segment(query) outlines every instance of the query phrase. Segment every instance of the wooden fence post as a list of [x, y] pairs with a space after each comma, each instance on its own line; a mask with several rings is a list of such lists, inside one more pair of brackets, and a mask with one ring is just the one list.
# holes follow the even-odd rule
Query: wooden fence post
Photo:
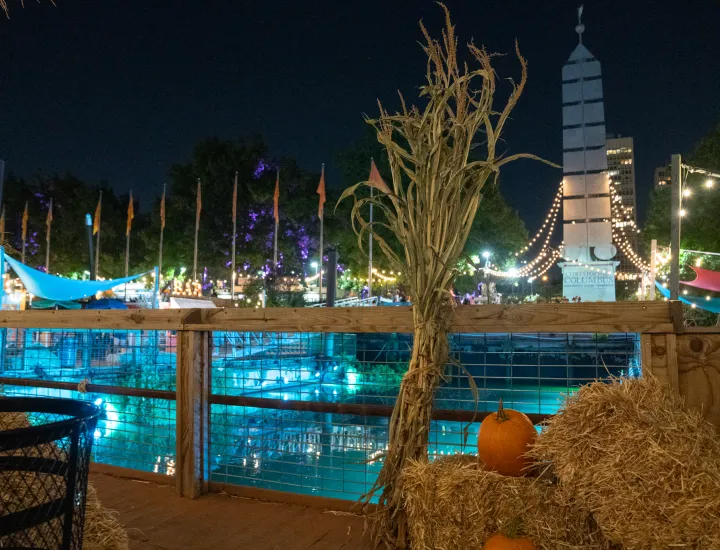
[[211, 344], [211, 333], [206, 331], [177, 331], [176, 414], [176, 490], [181, 497], [196, 498], [206, 492], [208, 483], [210, 370], [212, 349]]

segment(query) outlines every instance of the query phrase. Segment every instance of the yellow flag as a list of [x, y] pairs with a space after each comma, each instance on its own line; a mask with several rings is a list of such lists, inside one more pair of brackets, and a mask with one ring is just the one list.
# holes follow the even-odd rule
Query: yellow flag
[[166, 216], [165, 209], [165, 186], [164, 184], [160, 207], [160, 217], [161, 229], [165, 229], [165, 214]]
[[128, 236], [130, 233], [132, 225], [132, 221], [134, 218], [134, 208], [132, 190], [130, 192], [127, 214], [126, 236]]
[[325, 183], [324, 174], [324, 165], [323, 163], [320, 181], [317, 189], [317, 193], [319, 196], [318, 214], [319, 218], [323, 218], [324, 209], [324, 205], [326, 201]]
[[96, 235], [100, 230], [101, 217], [102, 195], [102, 191], [100, 191], [100, 196], [96, 208], [93, 223], [93, 235]]
[[26, 241], [27, 233], [27, 227], [29, 215], [28, 202], [26, 202], [24, 211], [22, 219], [22, 241]]

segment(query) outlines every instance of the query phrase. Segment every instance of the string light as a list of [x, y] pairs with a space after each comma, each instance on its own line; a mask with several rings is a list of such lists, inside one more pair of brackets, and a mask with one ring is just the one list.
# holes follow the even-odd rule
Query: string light
[[518, 256], [527, 251], [541, 238], [546, 229], [548, 230], [548, 234], [546, 237], [543, 247], [544, 249], [548, 244], [555, 227], [555, 223], [562, 204], [563, 182], [561, 182], [550, 209], [543, 223], [537, 233], [527, 242], [525, 246], [513, 254]]

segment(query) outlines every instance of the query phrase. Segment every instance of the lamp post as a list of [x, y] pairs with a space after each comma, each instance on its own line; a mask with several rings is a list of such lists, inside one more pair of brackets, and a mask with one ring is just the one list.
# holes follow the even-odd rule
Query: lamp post
[[683, 164], [681, 155], [671, 155], [671, 244], [670, 299], [677, 300], [680, 293], [679, 289], [681, 232], [681, 225], [682, 219], [687, 213], [682, 203], [683, 197], [691, 197], [691, 192], [690, 188], [683, 189], [683, 169], [687, 173], [696, 173], [709, 176], [705, 183], [705, 188], [712, 188], [714, 184], [713, 178], [720, 178], [720, 174], [704, 169]]

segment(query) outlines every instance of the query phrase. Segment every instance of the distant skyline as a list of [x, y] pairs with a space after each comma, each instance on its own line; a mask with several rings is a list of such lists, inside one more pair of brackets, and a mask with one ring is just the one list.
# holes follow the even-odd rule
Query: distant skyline
[[[13, 8], [10, 19], [0, 18], [0, 154], [8, 170], [25, 177], [38, 172], [69, 171], [89, 181], [109, 180], [118, 193], [133, 189], [144, 204], [161, 192], [170, 165], [189, 160], [194, 144], [206, 137], [234, 138], [259, 133], [265, 137], [273, 157], [293, 157], [306, 169], [318, 171], [322, 161], [328, 165], [328, 186], [338, 187], [334, 156], [364, 134], [362, 113], [375, 114], [377, 97], [393, 106], [398, 88], [409, 100], [415, 97], [426, 71], [417, 22], [422, 18], [432, 34], [437, 34], [442, 24], [440, 9], [430, 0], [367, 1], [360, 3], [271, 1], [260, 3], [123, 0], [57, 0], [57, 9], [46, 1]], [[607, 132], [635, 138], [638, 212], [643, 221], [655, 167], [667, 162], [672, 152], [686, 152], [720, 121], [720, 66], [716, 28], [720, 8], [715, 0], [697, 0], [691, 7], [662, 2], [585, 1], [583, 42], [603, 64]], [[504, 136], [510, 152], [532, 152], [560, 164], [562, 160], [561, 69], [576, 44], [577, 2], [499, 1], [448, 1], [461, 41], [471, 40], [508, 55], [495, 60], [499, 78], [518, 77], [518, 65], [511, 52], [516, 37], [529, 64], [529, 83]], [[562, 171], [524, 160], [502, 171], [502, 191], [534, 234], [550, 205]], [[498, 106], [509, 88], [502, 84], [497, 95]]]

